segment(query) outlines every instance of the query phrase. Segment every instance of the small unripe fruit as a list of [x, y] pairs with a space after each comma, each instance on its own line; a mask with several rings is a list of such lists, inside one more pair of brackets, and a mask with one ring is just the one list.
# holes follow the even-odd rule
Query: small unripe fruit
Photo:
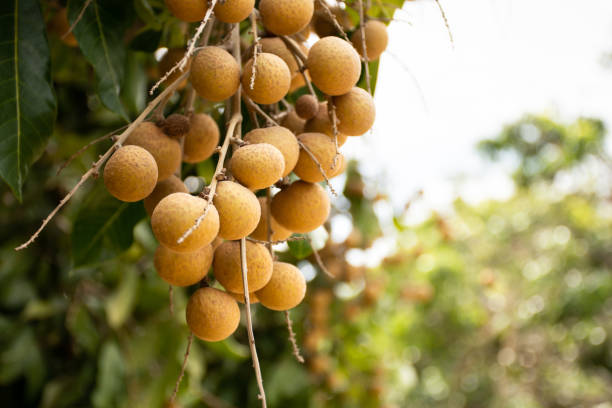
[[179, 19], [188, 22], [196, 22], [201, 20], [204, 18], [207, 8], [207, 0], [165, 0], [166, 5], [172, 14]]
[[293, 109], [286, 114], [281, 121], [281, 126], [287, 128], [296, 135], [302, 133], [304, 129], [305, 120], [301, 119]]
[[[242, 77], [242, 90], [255, 102], [261, 104], [272, 104], [281, 100], [287, 93], [289, 89], [291, 81], [291, 74], [287, 65], [281, 58], [273, 54], [267, 53], [260, 53], [258, 55], [255, 67], [255, 74], [253, 70], [254, 59], [250, 59], [245, 65]], [[251, 89], [251, 83], [253, 83], [253, 87]], [[252, 79], [254, 74], [254, 81]]]
[[255, 4], [255, 0], [226, 0], [223, 2], [218, 2], [214, 8], [215, 17], [220, 21], [226, 23], [237, 23], [242, 21], [249, 16], [249, 15], [253, 10]]
[[271, 207], [272, 216], [283, 226], [288, 230], [299, 233], [304, 233], [312, 231], [322, 225], [326, 220], [330, 211], [330, 201], [328, 196], [324, 189], [319, 185], [298, 180], [294, 182], [288, 187], [282, 190], [273, 197]]
[[[243, 285], [240, 252], [240, 241], [226, 241], [215, 250], [213, 264], [214, 275], [217, 280], [226, 290], [236, 293], [243, 293]], [[250, 241], [246, 241], [246, 255], [248, 288], [249, 292], [254, 292], [265, 286], [269, 281], [272, 274], [272, 259], [268, 249], [264, 246]]]
[[298, 115], [302, 118], [306, 120], [310, 119], [316, 116], [318, 112], [319, 108], [319, 103], [316, 97], [310, 94], [306, 94], [301, 96], [296, 100], [295, 105], [295, 110]]
[[[174, 67], [184, 56], [186, 51], [182, 48], [171, 48], [165, 53], [159, 62], [158, 65], [159, 76], [162, 77]], [[176, 69], [173, 73], [169, 75], [164, 84], [171, 84], [181, 76], [185, 72], [178, 69]], [[187, 78], [179, 85], [179, 89], [183, 88], [187, 82]], [[191, 64], [191, 60], [187, 60], [187, 65], [185, 69], [188, 70]]]
[[218, 236], [227, 240], [236, 240], [247, 236], [256, 228], [260, 218], [261, 210], [257, 198], [253, 192], [239, 184], [231, 181], [222, 181], [217, 184], [216, 192], [213, 202], [219, 214], [220, 226]]
[[[268, 201], [266, 197], [257, 197], [261, 208], [261, 216], [258, 225], [251, 235], [252, 238], [262, 241], [268, 241]], [[291, 236], [292, 232], [288, 230], [281, 225], [272, 217], [270, 219], [270, 241], [281, 241], [285, 240]]]
[[268, 31], [277, 35], [289, 35], [297, 33], [307, 26], [313, 16], [314, 8], [314, 4], [313, 0], [261, 0], [258, 7], [264, 26]]
[[294, 168], [299, 156], [299, 146], [295, 135], [287, 128], [279, 126], [273, 126], [271, 127], [253, 129], [244, 136], [244, 141], [254, 144], [267, 143], [277, 148], [281, 153], [284, 159], [284, 169], [280, 177], [286, 177]]
[[210, 243], [195, 251], [182, 253], [173, 251], [160, 244], [155, 252], [154, 259], [155, 268], [159, 276], [168, 283], [175, 286], [189, 286], [201, 281], [208, 272], [212, 263], [213, 255], [213, 251]]
[[269, 282], [261, 289], [256, 293], [262, 305], [269, 309], [279, 311], [283, 311], [291, 309], [300, 304], [304, 298], [306, 291], [306, 282], [302, 273], [297, 267], [288, 263], [280, 262], [274, 262], [272, 276]]
[[337, 37], [326, 37], [317, 41], [311, 48], [307, 60], [307, 64], [313, 83], [324, 93], [330, 95], [341, 95], [347, 93], [357, 82], [360, 76], [361, 70], [361, 62], [358, 54], [352, 46], [347, 42]]
[[[386, 24], [376, 20], [370, 20], [366, 22], [364, 29], [366, 41], [366, 48], [368, 59], [370, 61], [378, 59], [388, 46], [388, 36]], [[362, 30], [358, 29], [352, 34], [351, 41], [354, 47], [361, 56], [364, 56], [363, 49]]]
[[277, 148], [270, 144], [266, 143], [257, 143], [259, 144], [246, 145], [238, 149], [233, 155], [229, 163], [229, 168], [233, 176], [239, 181], [250, 189], [255, 190], [266, 188], [272, 185], [281, 178], [285, 167], [285, 163], [283, 155]]
[[139, 146], [147, 150], [155, 159], [158, 169], [158, 181], [164, 180], [172, 175], [180, 165], [181, 161], [181, 149], [178, 141], [168, 137], [161, 129], [151, 122], [142, 122], [125, 140], [124, 145], [134, 145]]
[[[324, 133], [333, 140], [334, 136], [333, 125], [329, 115], [327, 102], [321, 102], [319, 106], [317, 114], [306, 122], [303, 128], [303, 132], [318, 133]], [[348, 136], [339, 131], [337, 126], [337, 141], [340, 148], [346, 141]]]
[[105, 165], [103, 177], [105, 186], [111, 195], [120, 200], [126, 202], [135, 202], [141, 200], [150, 194], [154, 190], [158, 175], [158, 170], [153, 156], [146, 150], [137, 146], [124, 146], [115, 151]]
[[198, 95], [207, 100], [213, 102], [223, 101], [236, 93], [240, 84], [240, 67], [231, 54], [219, 47], [211, 46], [206, 46], [193, 58], [190, 80]]
[[184, 139], [183, 154], [183, 161], [190, 163], [196, 163], [208, 159], [214, 152], [219, 142], [219, 129], [217, 124], [209, 114], [198, 113], [192, 115], [190, 119], [190, 128]]
[[[325, 180], [325, 177], [329, 178], [334, 173], [334, 158], [336, 154], [335, 146], [333, 142], [327, 135], [320, 133], [304, 133], [298, 136], [298, 139], [305, 147], [300, 149], [300, 153], [297, 164], [294, 169], [294, 173], [302, 180], [313, 183], [319, 182]], [[317, 164], [311, 156], [311, 154], [316, 158], [321, 168]], [[310, 153], [305, 150], [305, 148], [309, 149]], [[325, 175], [321, 172], [325, 172]]]
[[174, 175], [172, 175], [166, 179], [158, 182], [151, 194], [145, 198], [143, 202], [145, 209], [149, 216], [151, 216], [155, 208], [160, 201], [167, 196], [173, 193], [179, 192], [188, 193], [188, 189], [187, 188], [181, 179]]
[[[244, 294], [240, 293], [226, 292], [240, 303], [245, 304]], [[259, 300], [257, 296], [254, 292], [250, 293], [249, 294], [249, 304], [255, 304], [259, 303]]]
[[187, 230], [194, 226], [196, 221], [205, 211], [207, 203], [204, 199], [184, 193], [173, 193], [161, 200], [155, 208], [151, 218], [153, 233], [159, 242], [170, 249], [180, 252], [191, 252], [211, 243], [219, 231], [219, 215], [214, 205], [210, 204], [208, 211], [198, 227], [181, 243], [177, 242]]
[[240, 322], [240, 312], [239, 307], [235, 299], [223, 291], [209, 287], [203, 287], [195, 291], [189, 299], [186, 310], [186, 319], [189, 329], [200, 339], [213, 342], [223, 340], [235, 332]]
[[338, 121], [337, 127], [339, 131], [350, 136], [357, 136], [366, 133], [373, 125], [375, 118], [375, 108], [374, 101], [371, 95], [363, 89], [358, 87], [354, 87], [347, 93], [333, 98], [336, 114]]

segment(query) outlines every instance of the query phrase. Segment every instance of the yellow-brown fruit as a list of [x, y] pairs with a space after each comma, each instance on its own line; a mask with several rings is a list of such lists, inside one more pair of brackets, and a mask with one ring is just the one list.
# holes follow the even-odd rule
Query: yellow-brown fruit
[[[244, 294], [240, 293], [226, 292], [240, 303], [245, 304]], [[255, 304], [259, 303], [259, 300], [257, 296], [254, 292], [250, 293], [249, 294], [249, 304]]]
[[144, 199], [143, 204], [148, 215], [151, 216], [155, 208], [160, 201], [167, 196], [173, 193], [179, 192], [188, 193], [188, 189], [187, 188], [181, 179], [174, 175], [172, 175], [166, 179], [157, 183], [152, 193]]
[[[293, 76], [290, 84], [289, 93], [291, 93], [307, 85], [303, 77], [300, 73], [299, 73]], [[308, 73], [308, 71], [305, 71], [306, 76], [310, 79], [310, 77]]]
[[336, 114], [338, 121], [337, 127], [339, 131], [350, 136], [356, 136], [364, 134], [372, 127], [376, 116], [374, 101], [370, 94], [362, 88], [354, 87], [347, 93], [333, 98]]
[[[185, 53], [185, 49], [181, 48], [170, 48], [163, 56], [159, 62], [158, 65], [159, 76], [162, 77], [168, 72], [184, 57]], [[170, 74], [165, 82], [167, 84], [171, 84], [181, 76], [185, 72], [178, 69], [171, 74]], [[179, 85], [179, 89], [183, 88], [187, 82], [187, 78]], [[188, 70], [192, 61], [188, 59], [187, 65], [185, 69]]]
[[213, 102], [223, 101], [236, 93], [240, 84], [240, 67], [231, 54], [219, 47], [211, 46], [207, 46], [200, 51], [193, 60], [190, 80], [197, 93], [203, 98]]
[[[388, 36], [386, 24], [376, 20], [370, 20], [366, 22], [364, 29], [366, 41], [366, 48], [368, 59], [370, 61], [378, 59], [385, 50], [388, 44]], [[361, 56], [364, 56], [363, 49], [362, 30], [358, 29], [352, 34], [351, 41], [354, 47]]]
[[221, 245], [224, 241], [223, 239], [218, 236], [213, 240], [213, 241], [211, 244], [213, 251]]
[[228, 240], [236, 240], [247, 236], [256, 228], [259, 222], [261, 210], [257, 198], [253, 192], [239, 184], [231, 181], [222, 181], [217, 184], [216, 193], [214, 197], [213, 202], [219, 214], [219, 219], [220, 225], [218, 235], [222, 238]]
[[124, 146], [115, 151], [105, 165], [103, 177], [105, 186], [111, 195], [120, 200], [126, 202], [135, 202], [141, 200], [150, 194], [154, 190], [158, 175], [158, 170], [153, 156], [146, 150], [137, 146]]
[[282, 39], [278, 37], [270, 37], [266, 38], [262, 38], [260, 42], [261, 46], [261, 51], [264, 53], [268, 53], [273, 54], [281, 58], [287, 65], [290, 71], [292, 77], [298, 73], [298, 66], [297, 62], [295, 58], [291, 52], [287, 47]]
[[158, 170], [158, 181], [164, 180], [172, 175], [180, 165], [181, 161], [181, 150], [179, 142], [169, 137], [163, 133], [161, 129], [151, 122], [141, 122], [135, 129], [125, 140], [124, 145], [135, 145], [146, 149], [154, 158], [157, 164]]
[[289, 35], [297, 33], [307, 26], [313, 16], [314, 8], [314, 0], [261, 0], [258, 6], [264, 27], [270, 32], [279, 35]]
[[244, 141], [254, 144], [267, 143], [277, 148], [283, 156], [284, 160], [284, 169], [281, 175], [283, 177], [287, 176], [294, 168], [299, 156], [299, 146], [295, 135], [287, 128], [279, 126], [273, 126], [271, 127], [253, 129], [244, 136]]
[[236, 23], [240, 22], [249, 16], [249, 15], [253, 10], [255, 4], [255, 0], [226, 0], [223, 2], [218, 2], [214, 8], [215, 17], [220, 21], [226, 23]]
[[183, 154], [183, 161], [190, 163], [196, 163], [208, 159], [214, 152], [219, 142], [219, 129], [217, 124], [209, 114], [198, 113], [192, 115], [190, 121], [190, 128], [184, 139]]
[[186, 319], [189, 329], [200, 339], [213, 342], [223, 340], [233, 334], [240, 322], [240, 312], [239, 307], [235, 299], [223, 291], [209, 287], [203, 287], [195, 291], [189, 299], [186, 310]]
[[311, 28], [310, 24], [308, 24], [300, 31], [292, 36], [295, 40], [299, 42], [303, 42], [307, 40], [309, 37], [311, 33]]
[[[236, 293], [243, 293], [243, 284], [241, 267], [240, 248], [240, 241], [226, 241], [215, 250], [213, 264], [214, 275], [217, 280], [226, 290]], [[272, 274], [272, 259], [268, 249], [264, 246], [250, 241], [246, 241], [246, 250], [247, 276], [248, 288], [250, 292], [254, 292], [265, 286], [269, 281]]]
[[[320, 133], [304, 133], [298, 136], [298, 140], [305, 146], [300, 149], [300, 153], [297, 164], [294, 169], [294, 173], [301, 179], [308, 182], [313, 183], [319, 182], [325, 180], [326, 175], [328, 179], [335, 172], [334, 159], [336, 152], [334, 142], [327, 135]], [[316, 158], [320, 167], [315, 162], [311, 156], [311, 154]], [[308, 153], [305, 149], [309, 149]], [[321, 172], [325, 172], [325, 175]]]
[[188, 22], [196, 22], [201, 20], [204, 18], [207, 8], [207, 0], [165, 0], [166, 5], [172, 14], [179, 19]]
[[153, 211], [151, 222], [153, 233], [159, 242], [170, 249], [180, 252], [191, 252], [211, 243], [217, 235], [219, 228], [219, 215], [214, 205], [210, 204], [208, 211], [198, 227], [186, 238], [179, 245], [178, 241], [187, 230], [194, 226], [195, 222], [205, 211], [207, 203], [204, 199], [180, 192], [171, 194], [160, 201]]
[[155, 252], [154, 259], [155, 268], [159, 276], [168, 283], [175, 286], [187, 286], [195, 284], [204, 278], [208, 272], [212, 263], [213, 255], [213, 251], [210, 243], [195, 251], [182, 253], [171, 250], [160, 244]]
[[[261, 217], [256, 228], [251, 235], [252, 238], [262, 241], [268, 241], [268, 202], [267, 197], [258, 197], [261, 210]], [[270, 223], [270, 241], [281, 241], [285, 240], [291, 236], [292, 232], [288, 230], [281, 225], [271, 216]]]
[[306, 120], [310, 119], [316, 116], [318, 112], [319, 108], [319, 104], [318, 100], [315, 96], [308, 94], [304, 94], [297, 99], [295, 103], [295, 110], [298, 115], [302, 118]]
[[256, 293], [262, 305], [269, 309], [280, 311], [290, 310], [300, 304], [304, 298], [306, 291], [306, 282], [302, 273], [297, 267], [288, 263], [280, 262], [274, 262], [272, 276], [266, 285]]
[[330, 211], [330, 201], [328, 196], [324, 189], [319, 185], [298, 180], [294, 182], [288, 187], [282, 190], [273, 197], [271, 207], [272, 216], [283, 226], [288, 230], [299, 233], [304, 233], [312, 231], [322, 225], [326, 220]]
[[58, 35], [62, 42], [69, 46], [74, 47], [78, 46], [78, 43], [73, 33], [71, 31], [67, 36], [66, 34], [70, 29], [70, 24], [67, 17], [67, 8], [62, 8], [55, 14], [49, 24], [50, 30], [54, 32]]
[[255, 102], [261, 104], [272, 104], [278, 102], [286, 95], [289, 90], [291, 79], [291, 74], [287, 65], [280, 57], [270, 53], [258, 53], [254, 74], [253, 70], [254, 59], [250, 59], [245, 65], [242, 77], [242, 90]]
[[[317, 113], [314, 117], [305, 122], [303, 129], [303, 132], [324, 133], [333, 140], [334, 136], [332, 121], [330, 120], [327, 102], [321, 102], [319, 106]], [[337, 137], [338, 147], [342, 146], [349, 137], [338, 130]]]
[[272, 185], [282, 177], [285, 166], [284, 158], [281, 152], [277, 148], [270, 144], [266, 143], [258, 143], [243, 146], [234, 153], [229, 163], [229, 168], [233, 176], [239, 181], [250, 189], [255, 190], [266, 188]]
[[281, 126], [287, 128], [296, 135], [302, 133], [304, 129], [305, 124], [305, 120], [301, 119], [293, 109], [286, 114], [281, 121]]
[[346, 161], [342, 153], [339, 153], [337, 157], [336, 162], [334, 167], [331, 171], [331, 173], [329, 176], [330, 179], [338, 176], [345, 172], [345, 171], [347, 167]]
[[306, 64], [309, 70], [313, 83], [324, 93], [330, 95], [341, 95], [347, 93], [357, 82], [360, 76], [361, 70], [361, 62], [358, 54], [352, 46], [347, 42], [337, 37], [326, 37], [317, 41], [310, 49]]
[[[328, 36], [336, 35], [340, 34], [337, 30], [327, 11], [321, 9], [314, 12], [311, 24], [314, 32], [321, 38]], [[344, 31], [351, 31], [354, 27], [350, 18], [347, 12], [339, 7], [333, 5], [330, 10]]]

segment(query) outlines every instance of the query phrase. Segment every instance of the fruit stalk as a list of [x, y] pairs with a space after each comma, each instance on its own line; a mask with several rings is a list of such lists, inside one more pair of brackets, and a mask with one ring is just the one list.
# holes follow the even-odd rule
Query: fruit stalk
[[363, 57], [365, 68], [366, 83], [368, 92], [371, 96], [372, 93], [371, 86], [371, 79], [369, 69], [369, 62], [367, 54], [366, 40], [365, 27], [365, 15], [364, 11], [363, 0], [358, 0], [359, 13], [360, 19], [360, 27], [362, 43]]

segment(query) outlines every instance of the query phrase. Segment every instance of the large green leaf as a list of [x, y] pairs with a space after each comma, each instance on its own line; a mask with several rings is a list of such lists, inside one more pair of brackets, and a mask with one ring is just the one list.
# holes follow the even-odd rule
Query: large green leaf
[[2, 0], [0, 6], [0, 175], [8, 184], [17, 198], [21, 201], [23, 184], [29, 168], [41, 155], [53, 130], [56, 110], [56, 102], [51, 83], [49, 50], [45, 33], [45, 25], [37, 0]]

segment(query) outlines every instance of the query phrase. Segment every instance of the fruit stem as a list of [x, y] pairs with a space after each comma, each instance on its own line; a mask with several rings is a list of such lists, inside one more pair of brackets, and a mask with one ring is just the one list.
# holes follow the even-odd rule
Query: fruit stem
[[446, 14], [439, 0], [435, 0], [436, 3], [439, 9], [448, 33], [451, 44], [454, 49], [454, 40]]
[[279, 36], [284, 42], [291, 52], [299, 67], [299, 70], [308, 88], [310, 93], [316, 98], [317, 98], [316, 92], [315, 92], [311, 82], [305, 72], [307, 68], [306, 65], [307, 57], [298, 46], [293, 39], [287, 36]]
[[292, 346], [293, 351], [293, 355], [294, 355], [297, 361], [303, 364], [305, 361], [303, 357], [300, 352], [299, 348], [297, 344], [295, 332], [293, 330], [292, 323], [293, 323], [290, 317], [289, 310], [284, 311], [287, 326], [289, 334], [289, 340]]
[[331, 20], [333, 24], [336, 29], [347, 42], [351, 42], [350, 41], [347, 35], [337, 20], [335, 16], [330, 9], [325, 0], [318, 0], [319, 4], [323, 7], [326, 12], [328, 16]]
[[190, 351], [194, 336], [192, 332], [190, 332], [184, 357], [179, 376], [176, 381], [174, 389], [169, 401], [170, 401], [170, 406], [174, 402], [181, 382], [184, 375]]
[[364, 62], [365, 68], [366, 83], [368, 92], [371, 96], [372, 93], [371, 86], [371, 79], [369, 69], [369, 61], [367, 53], [366, 39], [365, 28], [365, 22], [366, 24], [363, 2], [363, 0], [358, 0], [359, 11], [360, 21], [360, 28], [363, 54], [362, 58]]
[[260, 44], [257, 29], [257, 25], [256, 16], [253, 11], [250, 16], [250, 20], [252, 28], [252, 32], [254, 40], [253, 49], [253, 61], [252, 70], [249, 87], [252, 91], [254, 89], [256, 74], [257, 57], [260, 51]]
[[252, 109], [258, 113], [263, 117], [267, 120], [266, 121], [275, 126], [279, 126], [279, 123], [276, 121], [264, 111], [263, 110], [259, 105], [254, 102], [245, 94], [244, 93], [243, 97], [247, 106], [247, 108], [251, 108]]
[[335, 153], [332, 165], [332, 169], [334, 169], [338, 163], [339, 154], [338, 139], [338, 132], [337, 123], [336, 108], [333, 101], [333, 97], [328, 95], [327, 97], [328, 107], [328, 115], [330, 120], [332, 124], [333, 136], [335, 148]]

